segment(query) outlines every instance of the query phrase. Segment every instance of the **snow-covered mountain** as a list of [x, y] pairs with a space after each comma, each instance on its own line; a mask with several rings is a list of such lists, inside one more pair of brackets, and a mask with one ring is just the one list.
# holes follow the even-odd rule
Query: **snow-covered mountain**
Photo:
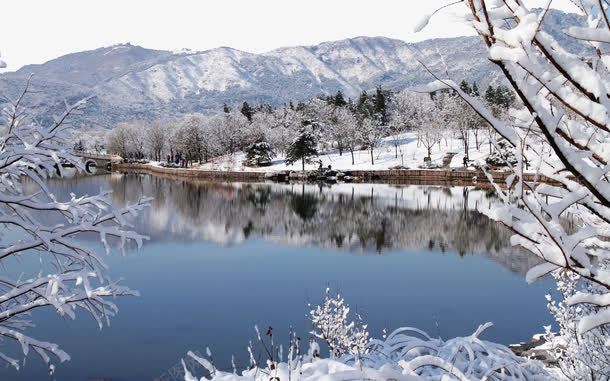
[[[377, 86], [397, 90], [428, 82], [432, 79], [420, 62], [441, 75], [447, 73], [456, 80], [478, 81], [480, 88], [497, 79], [497, 72], [493, 64], [486, 60], [486, 50], [478, 37], [464, 37], [428, 40], [416, 44], [383, 37], [357, 37], [350, 39], [322, 43], [318, 45], [281, 48], [264, 54], [253, 54], [225, 47], [199, 52], [184, 51], [176, 52], [153, 50], [129, 44], [125, 44], [66, 55], [40, 65], [28, 65], [15, 72], [0, 75], [0, 93], [13, 97], [33, 73], [30, 101], [36, 113], [51, 115], [47, 111], [59, 111], [65, 98], [69, 101], [91, 95], [95, 96], [83, 114], [76, 119], [75, 124], [91, 127], [110, 127], [119, 121], [174, 116], [189, 112], [211, 112], [220, 110], [223, 103], [234, 105], [243, 102], [280, 104], [289, 100], [298, 100], [341, 91], [353, 97], [363, 90], [371, 90]], [[560, 40], [566, 38], [560, 31], [560, 26], [580, 24], [580, 16], [553, 11], [545, 17], [546, 29]], [[579, 45], [570, 45], [571, 50], [582, 50]]]

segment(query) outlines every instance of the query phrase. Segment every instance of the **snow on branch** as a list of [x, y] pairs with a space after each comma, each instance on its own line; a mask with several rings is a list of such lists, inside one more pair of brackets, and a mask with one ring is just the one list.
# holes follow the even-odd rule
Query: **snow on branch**
[[[585, 284], [595, 285], [595, 293], [588, 287], [581, 290], [587, 294], [568, 299], [569, 304], [590, 303], [578, 325], [580, 334], [610, 323], [610, 315], [607, 304], [589, 302], [604, 300], [610, 291], [610, 274], [608, 270], [610, 230], [610, 81], [609, 74], [607, 3], [594, 1], [575, 2], [586, 16], [587, 25], [567, 28], [564, 33], [589, 46], [583, 55], [572, 54], [541, 28], [549, 9], [534, 11], [526, 7], [525, 2], [505, 1], [466, 0], [462, 2], [468, 15], [466, 19], [482, 38], [488, 48], [490, 60], [497, 65], [516, 94], [519, 104], [505, 121], [500, 121], [478, 100], [465, 93], [451, 80], [428, 70], [436, 81], [423, 90], [430, 91], [449, 89], [459, 95], [515, 149], [516, 164], [509, 166], [514, 173], [505, 184], [494, 187], [506, 205], [483, 212], [513, 229], [512, 244], [521, 246], [547, 262], [529, 271], [528, 280], [533, 280], [559, 269], [571, 271]], [[534, 181], [523, 179], [528, 167], [535, 168]]]
[[[148, 238], [130, 230], [129, 216], [135, 215], [150, 203], [150, 199], [145, 198], [132, 205], [117, 209], [113, 207], [106, 191], [95, 195], [71, 195], [63, 201], [65, 195], [54, 195], [47, 185], [48, 178], [68, 176], [75, 170], [84, 174], [87, 170], [82, 160], [75, 155], [65, 139], [68, 118], [84, 107], [86, 100], [66, 105], [65, 111], [49, 126], [41, 126], [30, 119], [23, 104], [28, 92], [29, 82], [21, 95], [4, 110], [5, 125], [0, 127], [0, 249], [0, 264], [11, 271], [7, 274], [22, 274], [15, 277], [7, 275], [0, 278], [0, 359], [18, 369], [20, 365], [19, 357], [26, 358], [32, 349], [49, 367], [49, 371], [53, 373], [52, 357], [63, 363], [71, 357], [56, 345], [30, 337], [27, 332], [34, 325], [30, 313], [36, 309], [49, 308], [61, 315], [74, 319], [78, 308], [92, 315], [101, 329], [117, 313], [117, 307], [108, 297], [135, 295], [139, 294], [104, 275], [106, 267], [101, 256], [79, 237], [84, 233], [97, 235], [108, 253], [113, 245], [123, 250], [132, 242], [139, 246]], [[29, 273], [17, 268], [20, 262], [11, 259], [33, 257], [40, 263], [40, 268]], [[10, 343], [16, 343], [21, 355], [16, 354]]]

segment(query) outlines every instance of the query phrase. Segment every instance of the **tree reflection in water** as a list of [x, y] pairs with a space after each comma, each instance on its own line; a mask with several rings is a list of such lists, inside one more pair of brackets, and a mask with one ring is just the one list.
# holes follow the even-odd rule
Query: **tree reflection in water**
[[189, 180], [164, 178], [140, 174], [114, 174], [77, 180], [76, 186], [83, 187], [96, 185], [111, 188], [115, 203], [120, 205], [136, 199], [142, 194], [154, 197], [153, 207], [136, 221], [136, 229], [156, 240], [202, 240], [225, 244], [234, 244], [253, 238], [270, 240], [288, 245], [317, 245], [323, 247], [334, 247], [354, 253], [382, 253], [392, 250], [425, 249], [443, 252], [454, 252], [460, 255], [482, 255], [492, 258], [511, 270], [523, 273], [538, 262], [536, 258], [510, 245], [510, 231], [477, 211], [481, 207], [487, 207], [497, 202], [491, 190], [459, 186], [449, 187], [412, 185], [356, 184], [321, 185], [317, 184], [269, 184], [202, 182]]

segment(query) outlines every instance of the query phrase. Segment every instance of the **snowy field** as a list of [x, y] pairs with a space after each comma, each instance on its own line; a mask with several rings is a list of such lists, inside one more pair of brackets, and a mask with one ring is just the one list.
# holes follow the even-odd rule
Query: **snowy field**
[[[410, 132], [400, 136], [397, 156], [393, 138], [389, 137], [384, 139], [379, 147], [374, 150], [374, 164], [371, 164], [371, 155], [369, 150], [354, 151], [354, 165], [349, 151], [344, 151], [341, 156], [338, 150], [323, 152], [310, 163], [305, 165], [305, 170], [313, 170], [318, 168], [320, 159], [324, 167], [331, 165], [333, 169], [342, 170], [379, 170], [388, 169], [400, 165], [413, 169], [424, 167], [424, 158], [428, 155], [425, 147], [418, 143], [416, 133]], [[273, 159], [273, 165], [266, 167], [247, 167], [242, 164], [245, 159], [245, 155], [242, 151], [232, 155], [227, 155], [216, 158], [208, 163], [201, 165], [198, 169], [226, 171], [252, 171], [301, 170], [301, 161], [290, 165], [286, 163], [283, 156], [279, 155]], [[443, 159], [449, 154], [454, 154], [448, 167], [453, 168], [463, 167], [464, 150], [462, 140], [454, 137], [441, 140], [440, 145], [433, 146], [431, 158], [433, 166], [443, 166]], [[479, 135], [481, 140], [479, 150], [476, 149], [474, 136], [471, 136], [469, 155], [471, 162], [483, 160], [488, 156], [489, 150], [487, 139]]]

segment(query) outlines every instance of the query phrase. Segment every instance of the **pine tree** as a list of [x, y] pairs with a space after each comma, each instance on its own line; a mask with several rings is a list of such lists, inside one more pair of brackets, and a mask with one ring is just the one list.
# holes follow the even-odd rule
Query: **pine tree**
[[486, 89], [485, 91], [484, 98], [486, 102], [490, 105], [495, 105], [496, 103], [496, 92], [493, 86], [489, 85]]
[[338, 107], [343, 107], [347, 105], [347, 103], [344, 98], [343, 94], [339, 89], [334, 97], [333, 104]]
[[225, 103], [223, 105], [223, 109], [224, 113], [228, 113], [227, 114], [231, 112], [231, 110], [229, 106]]
[[513, 92], [507, 87], [502, 85], [497, 87], [496, 92], [497, 104], [506, 110], [507, 110], [511, 107], [515, 100], [515, 96]]
[[477, 97], [481, 96], [480, 95], [478, 87], [476, 83], [477, 82], [473, 82], [472, 87], [472, 91], [471, 95]]
[[85, 151], [85, 148], [82, 140], [80, 138], [74, 145], [73, 149], [77, 152], [81, 152]]
[[251, 107], [247, 102], [243, 102], [243, 104], [240, 111], [248, 120], [250, 122], [252, 122], [252, 119], [254, 111]]
[[470, 95], [472, 94], [472, 90], [468, 84], [465, 80], [462, 80], [459, 85], [460, 89], [465, 93]]
[[379, 118], [383, 125], [387, 124], [387, 112], [386, 97], [381, 87], [376, 88], [376, 93], [374, 97], [374, 114]]
[[276, 156], [269, 143], [264, 141], [262, 141], [253, 144], [246, 149], [246, 161], [248, 165], [260, 166], [271, 165], [272, 158]]
[[316, 138], [310, 131], [303, 130], [300, 135], [296, 138], [288, 148], [286, 156], [286, 163], [290, 165], [300, 160], [302, 163], [302, 170], [305, 171], [305, 163], [310, 161], [310, 158], [318, 155]]
[[356, 106], [356, 111], [360, 120], [361, 120], [370, 116], [371, 116], [371, 113], [369, 107], [369, 100], [368, 95], [366, 91], [362, 91], [362, 92], [358, 100], [358, 102]]

